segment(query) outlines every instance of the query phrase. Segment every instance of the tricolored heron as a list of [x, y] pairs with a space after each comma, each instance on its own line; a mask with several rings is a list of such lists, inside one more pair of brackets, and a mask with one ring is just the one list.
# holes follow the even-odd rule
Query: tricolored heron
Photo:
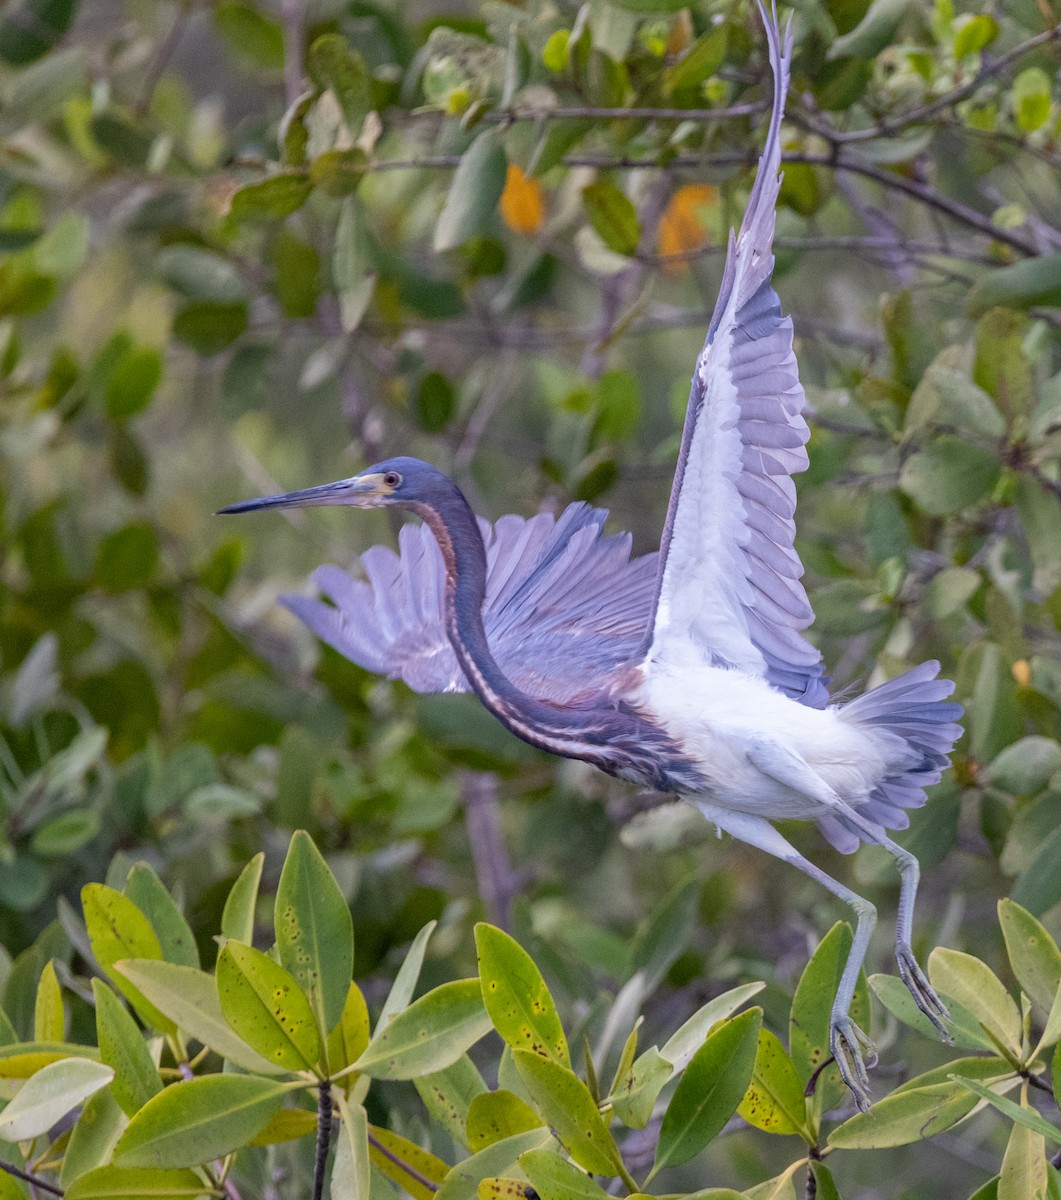
[[284, 602], [323, 639], [355, 662], [426, 692], [473, 690], [506, 727], [528, 743], [688, 800], [721, 830], [796, 867], [851, 906], [857, 927], [831, 1012], [831, 1050], [860, 1108], [868, 1107], [868, 1080], [861, 1047], [870, 1045], [849, 1012], [877, 914], [870, 903], [803, 857], [770, 823], [783, 818], [813, 819], [834, 848], [852, 853], [862, 841], [881, 846], [896, 859], [901, 882], [895, 949], [900, 974], [918, 1006], [945, 1038], [946, 1010], [915, 960], [910, 941], [919, 866], [885, 831], [908, 825], [907, 809], [925, 804], [925, 787], [938, 781], [960, 729], [961, 707], [945, 701], [954, 684], [937, 678], [939, 663], [927, 662], [847, 703], [830, 703], [820, 653], [801, 635], [812, 619], [794, 546], [794, 474], [807, 468], [807, 428], [790, 323], [771, 285], [775, 209], [780, 183], [780, 134], [793, 42], [764, 12], [775, 86], [765, 150], [738, 235], [731, 235], [720, 294], [694, 373], [681, 447], [659, 553], [630, 560], [630, 537], [603, 535], [604, 512], [576, 503], [554, 518], [478, 520], [455, 482], [422, 460], [399, 456], [339, 482], [232, 505], [224, 513], [302, 506], [401, 507], [424, 522], [400, 531], [400, 556], [379, 546], [361, 556], [369, 581], [356, 581], [336, 567], [321, 567], [313, 579], [332, 603], [296, 596]]

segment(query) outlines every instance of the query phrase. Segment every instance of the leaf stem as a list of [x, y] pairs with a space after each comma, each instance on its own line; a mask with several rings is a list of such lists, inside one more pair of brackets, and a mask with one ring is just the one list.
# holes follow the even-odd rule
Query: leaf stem
[[64, 1196], [63, 1189], [44, 1180], [38, 1176], [25, 1171], [6, 1161], [0, 1159], [0, 1170], [12, 1176], [22, 1180], [34, 1187], [51, 1194], [60, 1197]]

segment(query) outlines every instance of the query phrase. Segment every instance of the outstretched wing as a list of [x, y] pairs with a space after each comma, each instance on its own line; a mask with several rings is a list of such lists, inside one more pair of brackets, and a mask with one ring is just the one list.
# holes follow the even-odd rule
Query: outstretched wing
[[[602, 535], [606, 512], [576, 503], [556, 518], [544, 513], [529, 519], [505, 515], [494, 525], [480, 520], [489, 565], [483, 615], [487, 638], [500, 667], [518, 687], [536, 697], [561, 702], [607, 686], [609, 674], [635, 654], [648, 619], [655, 582], [655, 554], [630, 561], [630, 535]], [[314, 582], [330, 603], [302, 596], [285, 596], [282, 602], [327, 643], [358, 664], [391, 678], [401, 678], [417, 692], [470, 691], [446, 636], [444, 620], [444, 564], [437, 543], [427, 526], [407, 525], [399, 533], [400, 554], [379, 545], [360, 556], [368, 580], [356, 580], [336, 566], [323, 566], [314, 573]]]
[[753, 674], [809, 705], [820, 707], [828, 702], [819, 652], [800, 634], [814, 617], [800, 580], [804, 570], [794, 548], [795, 491], [791, 476], [807, 467], [808, 428], [802, 414], [805, 398], [798, 376], [790, 318], [783, 317], [771, 282], [776, 203], [779, 191], [780, 134], [792, 49], [791, 29], [782, 37], [775, 12], [770, 20], [764, 11], [774, 80], [774, 99], [768, 136], [749, 203], [737, 237], [731, 236], [722, 285], [705, 344], [697, 363], [662, 543], [654, 614], [647, 639], [647, 671], [657, 659], [687, 660], [691, 655]]

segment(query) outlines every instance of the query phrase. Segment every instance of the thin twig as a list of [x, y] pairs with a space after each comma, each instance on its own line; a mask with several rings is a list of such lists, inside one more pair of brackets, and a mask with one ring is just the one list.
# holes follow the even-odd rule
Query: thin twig
[[326, 1167], [331, 1137], [332, 1117], [331, 1080], [322, 1080], [318, 1087], [318, 1118], [314, 1175], [313, 1200], [322, 1200]]
[[461, 774], [461, 793], [464, 804], [466, 829], [479, 891], [491, 923], [506, 931], [510, 929], [510, 908], [513, 899], [521, 889], [522, 881], [512, 868], [501, 831], [496, 776], [491, 773], [466, 771]]
[[182, 0], [168, 31], [160, 43], [147, 69], [146, 75], [136, 107], [137, 115], [146, 114], [158, 84], [184, 33], [192, 10], [192, 5], [186, 0]]
[[[952, 107], [974, 92], [987, 80], [1000, 73], [1011, 63], [1037, 47], [1061, 38], [1061, 23], [1028, 39], [983, 67], [973, 79], [931, 102], [923, 105], [897, 117], [887, 119], [870, 128], [840, 132], [826, 132], [825, 136], [833, 143], [840, 144], [885, 138], [893, 136], [909, 127]], [[824, 132], [815, 124], [815, 132]]]
[[434, 1192], [438, 1190], [439, 1185], [430, 1179], [390, 1150], [369, 1130], [368, 1135], [369, 1144], [416, 1182], [429, 1191]]
[[0, 1159], [0, 1170], [12, 1176], [22, 1180], [41, 1190], [60, 1197], [64, 1196], [63, 1189], [50, 1183], [38, 1176], [25, 1171], [6, 1161]]
[[527, 121], [542, 121], [564, 119], [624, 119], [705, 121], [743, 117], [765, 111], [770, 105], [766, 102], [761, 101], [716, 108], [687, 109], [645, 106], [639, 107], [604, 107], [586, 106], [543, 108], [492, 109], [482, 116], [485, 122], [503, 124]]

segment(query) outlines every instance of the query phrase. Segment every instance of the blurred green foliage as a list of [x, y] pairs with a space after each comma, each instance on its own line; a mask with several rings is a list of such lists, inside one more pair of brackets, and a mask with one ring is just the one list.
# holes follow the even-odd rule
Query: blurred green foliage
[[[765, 1029], [783, 1032], [794, 983], [835, 908], [817, 889], [666, 808], [652, 813], [628, 788], [517, 744], [467, 697], [416, 697], [323, 651], [272, 602], [325, 560], [349, 565], [360, 550], [394, 535], [384, 518], [329, 511], [224, 524], [209, 512], [240, 497], [342, 477], [387, 453], [413, 452], [452, 472], [484, 516], [583, 499], [606, 504], [642, 551], [657, 543], [689, 381], [717, 284], [725, 233], [743, 211], [765, 125], [769, 80], [757, 18], [742, 4], [626, 0], [576, 5], [266, 4], [16, 0], [0, 13], [0, 929], [3, 1007], [22, 1033], [50, 959], [61, 983], [84, 952], [72, 906], [82, 883], [125, 884], [132, 863], [146, 860], [177, 896], [200, 953], [210, 953], [232, 883], [261, 847], [266, 890], [275, 890], [290, 830], [309, 828], [354, 911], [356, 974], [375, 1013], [416, 931], [440, 922], [423, 970], [430, 984], [471, 975], [471, 925], [480, 915], [515, 932], [564, 999], [592, 1026], [638, 968], [654, 982], [645, 1025], [661, 1042], [714, 993], [762, 976]], [[1033, 0], [998, 5], [811, 0], [799, 10], [775, 280], [793, 321], [812, 414], [811, 470], [800, 480], [800, 542], [820, 640], [838, 687], [933, 656], [956, 681], [969, 718], [953, 771], [901, 837], [926, 866], [920, 936], [966, 948], [1009, 977], [992, 909], [1008, 892], [1057, 936], [1061, 883], [1061, 422], [1058, 32]], [[893, 1150], [838, 1182], [965, 1197], [984, 1182], [986, 1138], [997, 1170], [1006, 1120], [981, 1117], [942, 1154]], [[720, 1140], [675, 1186], [762, 1179], [769, 1154], [742, 1134]], [[847, 865], [797, 826], [799, 846], [891, 910], [896, 893], [889, 861], [867, 846]], [[424, 1117], [383, 1088], [372, 1121], [416, 1143]], [[886, 1052], [888, 1067], [913, 1074], [941, 1061], [929, 1043], [903, 1040]]]

